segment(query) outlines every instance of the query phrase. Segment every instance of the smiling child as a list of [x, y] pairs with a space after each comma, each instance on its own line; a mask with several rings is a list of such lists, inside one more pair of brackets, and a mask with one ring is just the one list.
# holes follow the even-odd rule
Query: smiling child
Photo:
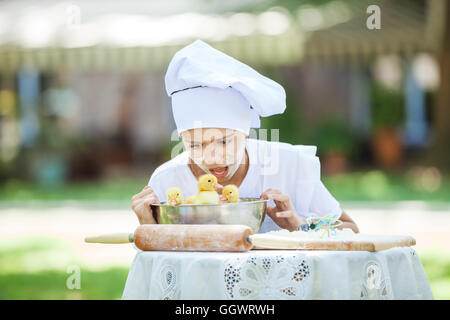
[[276, 141], [264, 141], [250, 138], [251, 128], [260, 128], [259, 118], [282, 113], [286, 107], [286, 96], [282, 86], [235, 59], [213, 48], [202, 41], [197, 40], [176, 53], [169, 65], [165, 78], [167, 94], [172, 98], [172, 110], [178, 133], [182, 140], [186, 150], [160, 166], [154, 171], [147, 186], [140, 192], [132, 197], [132, 208], [141, 224], [156, 223], [151, 212], [150, 205], [165, 200], [166, 190], [177, 185], [186, 197], [197, 194], [197, 178], [206, 173], [214, 174], [218, 181], [215, 189], [220, 193], [223, 186], [234, 183], [239, 189], [240, 198], [252, 197], [270, 200], [267, 209], [267, 215], [259, 233], [282, 229], [297, 230], [307, 217], [313, 215], [330, 215], [344, 222], [339, 228], [350, 228], [355, 232], [359, 232], [355, 223], [342, 209], [320, 180], [320, 163], [314, 146], [293, 145]]

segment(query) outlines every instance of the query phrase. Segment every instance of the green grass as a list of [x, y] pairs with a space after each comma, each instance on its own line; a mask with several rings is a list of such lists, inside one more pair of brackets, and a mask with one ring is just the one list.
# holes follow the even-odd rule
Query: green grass
[[69, 274], [56, 270], [46, 271], [42, 271], [34, 273], [24, 273], [0, 274], [0, 299], [7, 299], [11, 300], [18, 299], [31, 299], [35, 300], [44, 299], [48, 299], [52, 300], [59, 299], [108, 299], [120, 299], [122, 294], [128, 272], [128, 269], [124, 268], [113, 267], [108, 269], [100, 271], [96, 271], [81, 269], [81, 282], [80, 289], [76, 289], [70, 290], [66, 288], [66, 282]]
[[450, 202], [450, 178], [446, 176], [435, 176], [433, 171], [427, 175], [427, 172], [421, 174], [387, 174], [381, 171], [370, 171], [366, 172], [356, 172], [326, 177], [322, 179], [325, 185], [334, 197], [340, 201], [412, 201], [410, 200]]
[[[357, 172], [323, 177], [323, 182], [338, 201], [398, 201], [411, 200], [434, 201], [450, 202], [450, 177], [444, 176], [437, 177], [417, 174], [387, 174], [381, 171], [370, 171], [366, 172]], [[0, 186], [0, 201], [53, 200], [130, 200], [133, 195], [142, 190], [148, 181], [148, 177], [137, 179], [120, 179], [68, 184], [60, 186], [46, 187], [27, 182], [16, 180], [10, 180]]]
[[[2, 242], [0, 246], [0, 299], [120, 299], [122, 294], [128, 273], [128, 268], [111, 265], [105, 269], [99, 270], [86, 267], [84, 263], [78, 259], [69, 245], [54, 238], [26, 237], [27, 238], [12, 239], [7, 242]], [[435, 299], [450, 299], [450, 253], [437, 250], [423, 250], [418, 252], [428, 278]], [[69, 264], [79, 265], [81, 273], [81, 289], [67, 290], [66, 281], [70, 275], [66, 269]]]
[[15, 201], [38, 200], [126, 200], [130, 200], [133, 195], [141, 191], [144, 186], [149, 182], [147, 177], [144, 179], [124, 179], [110, 180], [76, 183], [72, 183], [60, 186], [41, 186], [28, 182], [17, 180], [11, 180], [0, 186], [0, 201]]
[[440, 250], [429, 250], [421, 250], [423, 251], [416, 250], [424, 267], [427, 276], [435, 299], [441, 299], [450, 300], [450, 252], [443, 252]]
[[[56, 238], [30, 237], [12, 239], [1, 243], [0, 250], [0, 299], [120, 299], [128, 273], [128, 268], [111, 265], [112, 266], [99, 270], [89, 267], [75, 255], [74, 250], [66, 243]], [[68, 289], [66, 283], [74, 271], [67, 270], [68, 266], [80, 266], [80, 289]]]

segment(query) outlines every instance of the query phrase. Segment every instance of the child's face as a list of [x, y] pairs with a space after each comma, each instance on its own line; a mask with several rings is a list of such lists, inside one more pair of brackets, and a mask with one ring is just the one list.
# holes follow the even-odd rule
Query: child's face
[[246, 135], [242, 132], [230, 129], [216, 128], [201, 128], [197, 129], [192, 129], [181, 133], [181, 137], [186, 148], [195, 164], [199, 166], [204, 172], [213, 174], [220, 180], [226, 181], [232, 177], [240, 165], [244, 155], [245, 149], [245, 143]]

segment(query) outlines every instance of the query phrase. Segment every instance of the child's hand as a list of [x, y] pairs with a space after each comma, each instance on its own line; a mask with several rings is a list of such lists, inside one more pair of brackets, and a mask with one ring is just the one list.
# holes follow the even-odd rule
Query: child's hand
[[131, 208], [135, 213], [139, 220], [140, 224], [155, 224], [157, 223], [153, 217], [152, 211], [150, 205], [153, 204], [158, 204], [160, 203], [154, 191], [149, 186], [145, 186], [142, 191], [138, 193], [131, 198]]
[[216, 192], [220, 195], [222, 194], [223, 186], [224, 185], [222, 185], [218, 183], [214, 185], [214, 188]]
[[289, 195], [284, 194], [279, 190], [272, 189], [268, 189], [261, 194], [260, 199], [270, 200], [274, 200], [276, 206], [267, 206], [267, 213], [277, 225], [284, 229], [288, 229], [290, 231], [294, 231], [298, 230], [298, 226], [302, 223], [306, 223], [305, 219], [304, 219], [298, 215], [292, 203]]

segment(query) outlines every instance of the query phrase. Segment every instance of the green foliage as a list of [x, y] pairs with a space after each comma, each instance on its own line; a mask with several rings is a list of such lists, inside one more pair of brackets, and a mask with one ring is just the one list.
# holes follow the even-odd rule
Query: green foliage
[[[239, 12], [261, 13], [275, 6], [284, 8], [293, 14], [302, 6], [308, 5], [309, 6], [319, 7], [332, 1], [332, 0], [274, 0], [270, 1], [262, 1], [242, 2], [243, 4], [238, 6]], [[347, 4], [351, 9], [358, 0], [340, 0]]]
[[320, 154], [326, 154], [332, 152], [340, 152], [348, 155], [352, 155], [355, 153], [357, 144], [356, 145], [355, 137], [350, 130], [344, 119], [336, 116], [328, 116], [316, 127], [314, 136], [315, 142], [314, 144], [317, 145]]
[[[294, 144], [311, 144], [312, 142], [310, 135], [311, 131], [307, 123], [303, 119], [301, 107], [295, 99], [295, 95], [292, 89], [287, 85], [285, 86], [286, 96], [286, 109], [284, 113], [275, 115], [268, 117], [261, 117], [261, 128], [268, 129], [268, 134], [270, 134], [270, 129], [279, 129], [279, 141]], [[267, 68], [262, 72], [267, 75], [272, 79], [281, 83], [283, 76], [280, 74], [281, 70], [274, 68]], [[270, 139], [270, 135], [268, 135], [267, 139]]]
[[[333, 114], [329, 114], [322, 118], [321, 122], [312, 124], [306, 121], [302, 113], [302, 108], [296, 99], [295, 88], [285, 85], [287, 108], [283, 114], [275, 115], [265, 118], [261, 118], [261, 128], [270, 129], [279, 129], [280, 141], [294, 144], [313, 145], [317, 145], [319, 152], [325, 154], [330, 152], [337, 151], [349, 155], [353, 155], [356, 151], [357, 144], [354, 136], [348, 126], [346, 121], [341, 116]], [[281, 83], [283, 82], [278, 80], [284, 77], [279, 74], [281, 69], [270, 69], [266, 68], [265, 73], [271, 78]]]
[[371, 94], [372, 106], [372, 127], [374, 131], [380, 128], [395, 128], [403, 124], [405, 115], [404, 112], [404, 95], [399, 91], [390, 90], [380, 85], [375, 83], [372, 88]]
[[279, 129], [279, 141], [294, 144], [308, 144], [307, 132], [302, 124], [300, 120], [299, 111], [295, 107], [291, 107], [286, 109], [285, 113], [281, 115], [276, 115], [266, 118], [261, 118], [261, 129], [268, 129], [268, 139], [271, 140], [270, 131], [272, 129]]

